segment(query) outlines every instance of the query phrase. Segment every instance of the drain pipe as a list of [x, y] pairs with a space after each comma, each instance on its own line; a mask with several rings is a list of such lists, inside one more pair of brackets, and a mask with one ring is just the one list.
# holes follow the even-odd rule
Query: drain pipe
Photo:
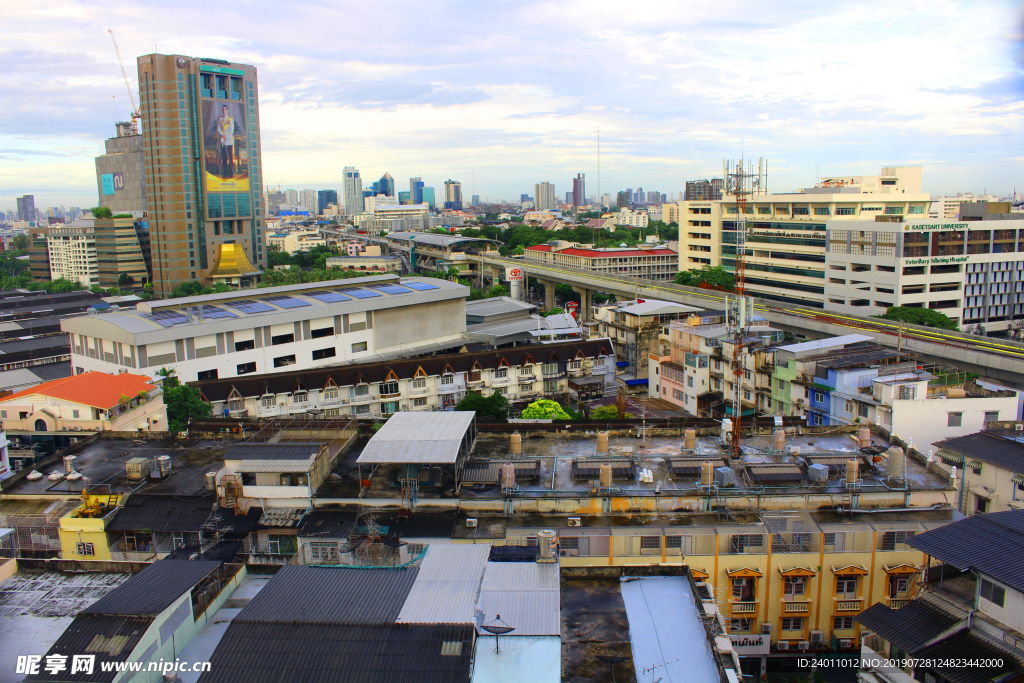
[[[942, 508], [943, 504], [938, 503], [927, 507], [907, 508], [885, 509], [868, 510], [858, 509], [854, 509], [844, 510], [847, 512], [870, 514], [896, 512], [916, 512], [930, 510], [934, 510]], [[844, 509], [840, 507], [836, 509], [836, 513], [843, 513]]]

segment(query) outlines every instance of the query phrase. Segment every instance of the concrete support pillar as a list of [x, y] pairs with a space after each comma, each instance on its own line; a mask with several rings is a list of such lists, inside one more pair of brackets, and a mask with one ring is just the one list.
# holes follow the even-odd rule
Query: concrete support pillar
[[538, 283], [544, 288], [544, 307], [546, 311], [552, 310], [555, 306], [555, 282], [551, 280], [544, 280], [538, 279]]
[[592, 319], [592, 313], [591, 309], [592, 305], [592, 299], [593, 291], [580, 286], [573, 286], [573, 291], [579, 294], [581, 299], [580, 303], [579, 318], [579, 322], [581, 323]]
[[497, 283], [503, 278], [504, 274], [504, 268], [497, 266], [491, 266], [490, 268], [492, 281], [492, 285]]

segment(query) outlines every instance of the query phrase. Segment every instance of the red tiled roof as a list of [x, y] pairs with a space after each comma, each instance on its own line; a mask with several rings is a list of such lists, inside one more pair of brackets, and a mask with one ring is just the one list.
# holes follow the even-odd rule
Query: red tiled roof
[[580, 256], [592, 258], [624, 257], [651, 256], [656, 256], [677, 255], [677, 252], [667, 249], [636, 250], [622, 251], [600, 251], [575, 248], [568, 248], [559, 251], [556, 253], [576, 256]]
[[111, 374], [93, 371], [44, 383], [1, 399], [0, 403], [6, 403], [26, 396], [41, 395], [102, 409], [109, 409], [117, 406], [122, 394], [134, 398], [139, 392], [152, 390], [155, 386], [149, 377], [129, 373]]
[[525, 248], [527, 250], [549, 252], [551, 251], [551, 247], [545, 244], [543, 245], [537, 245]]

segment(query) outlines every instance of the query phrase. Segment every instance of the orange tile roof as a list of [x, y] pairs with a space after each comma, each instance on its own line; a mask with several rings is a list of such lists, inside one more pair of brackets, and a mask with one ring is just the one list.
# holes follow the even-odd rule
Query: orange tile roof
[[106, 410], [117, 406], [122, 394], [133, 398], [141, 391], [151, 391], [155, 386], [149, 377], [129, 373], [111, 374], [93, 371], [47, 382], [0, 399], [0, 403], [7, 403], [23, 397], [34, 395], [44, 395], [50, 397]]

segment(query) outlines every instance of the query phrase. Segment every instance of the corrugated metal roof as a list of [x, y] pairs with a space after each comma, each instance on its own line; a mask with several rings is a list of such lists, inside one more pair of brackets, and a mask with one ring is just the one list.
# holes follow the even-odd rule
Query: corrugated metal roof
[[[521, 636], [550, 635], [560, 635], [560, 567], [555, 563], [519, 562], [487, 562], [477, 607], [483, 614], [482, 623], [489, 623], [500, 615], [504, 622], [516, 628], [512, 635]], [[485, 635], [485, 631], [478, 632]]]
[[356, 520], [356, 514], [351, 512], [345, 512], [333, 510], [313, 510], [304, 517], [300, 526], [299, 535], [304, 537], [327, 538], [347, 538], [351, 532]]
[[247, 444], [233, 444], [228, 446], [224, 458], [226, 460], [306, 460], [316, 455], [324, 444], [320, 443], [302, 443], [280, 444], [271, 443]]
[[[61, 673], [59, 679], [40, 668], [40, 674], [27, 676], [24, 681], [112, 681], [118, 673], [114, 671], [103, 671], [103, 663], [126, 661], [152, 624], [154, 617], [124, 617], [84, 614], [77, 616], [46, 653], [66, 656], [67, 670]], [[71, 655], [95, 655], [93, 674], [81, 672], [71, 675]]]
[[397, 618], [397, 623], [473, 623], [475, 610], [484, 571], [489, 554], [489, 544], [431, 544], [419, 569], [419, 574]]
[[926, 646], [928, 642], [954, 627], [961, 620], [956, 617], [941, 610], [928, 602], [919, 599], [912, 601], [906, 606], [896, 611], [881, 603], [877, 603], [856, 616], [856, 621], [866, 628], [910, 654], [914, 654]]
[[314, 467], [314, 462], [312, 458], [309, 459], [273, 460], [242, 461], [239, 465], [235, 467], [235, 471], [239, 473], [288, 473], [292, 472], [299, 473], [304, 473], [309, 471]]
[[252, 599], [234, 619], [234, 623], [274, 623], [371, 625], [394, 624], [418, 575], [419, 569], [412, 567], [399, 570], [330, 568], [288, 565], [281, 568], [271, 581]]
[[[1021, 658], [1015, 653], [975, 634], [969, 630], [959, 632], [952, 636], [920, 650], [917, 654], [918, 658], [930, 660], [937, 665], [929, 667], [944, 680], [954, 683], [986, 683], [997, 680], [1006, 680], [1006, 674], [1020, 671], [1022, 664]], [[987, 660], [997, 666], [964, 666], [960, 659], [968, 656], [972, 660]], [[1019, 676], [1011, 679], [1019, 681]]]
[[485, 569], [483, 581], [481, 585], [483, 590], [558, 590], [560, 586], [560, 572], [558, 563], [515, 562], [488, 562]]
[[973, 569], [1009, 585], [1019, 591], [1024, 591], [1024, 565], [1018, 552], [1010, 552], [1010, 548], [1024, 547], [1024, 510], [1013, 510], [973, 516], [915, 536], [906, 540], [907, 544], [961, 570]]
[[[186, 498], [163, 496], [149, 496], [142, 494], [132, 494], [107, 526], [106, 532], [165, 531], [198, 532], [211, 514], [214, 502], [212, 497], [194, 498]], [[220, 509], [221, 517], [234, 517], [234, 510]]]
[[393, 415], [366, 445], [356, 462], [362, 463], [453, 463], [457, 461], [463, 438], [475, 418], [475, 412], [467, 411], [447, 412], [400, 412]]
[[361, 683], [460, 683], [469, 681], [473, 651], [473, 631], [471, 625], [427, 625], [393, 624], [372, 626], [240, 623], [237, 616], [228, 628], [210, 659], [212, 668], [198, 679], [200, 683], [236, 683], [244, 681], [266, 683], [332, 683], [336, 681], [351, 681]]
[[209, 561], [191, 561], [164, 559], [153, 563], [81, 612], [83, 614], [126, 615], [144, 615], [155, 616], [168, 607], [183, 594], [221, 566], [221, 562]]
[[940, 457], [946, 452], [969, 457], [1007, 469], [1017, 471], [1024, 469], [1024, 443], [984, 432], [980, 432], [936, 442]]

